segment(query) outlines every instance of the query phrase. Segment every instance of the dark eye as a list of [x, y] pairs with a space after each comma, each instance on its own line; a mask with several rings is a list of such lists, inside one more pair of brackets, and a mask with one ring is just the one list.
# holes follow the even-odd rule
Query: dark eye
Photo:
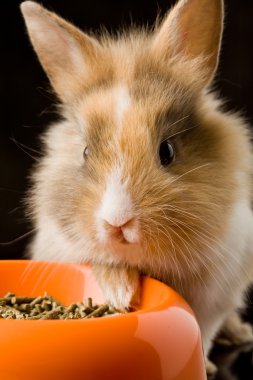
[[174, 161], [175, 154], [173, 146], [167, 139], [160, 144], [159, 154], [161, 165], [166, 166], [167, 166], [172, 163], [173, 159]]
[[89, 153], [89, 152], [87, 145], [84, 149], [83, 154], [84, 159], [86, 159]]

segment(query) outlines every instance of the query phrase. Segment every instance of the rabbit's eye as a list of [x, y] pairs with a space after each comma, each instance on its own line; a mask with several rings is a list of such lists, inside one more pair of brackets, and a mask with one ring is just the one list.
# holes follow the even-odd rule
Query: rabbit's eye
[[159, 153], [159, 154], [161, 165], [166, 166], [167, 166], [172, 163], [173, 159], [174, 161], [175, 154], [173, 146], [167, 139], [160, 144]]
[[89, 151], [87, 145], [84, 149], [83, 154], [84, 159], [86, 159], [89, 154]]

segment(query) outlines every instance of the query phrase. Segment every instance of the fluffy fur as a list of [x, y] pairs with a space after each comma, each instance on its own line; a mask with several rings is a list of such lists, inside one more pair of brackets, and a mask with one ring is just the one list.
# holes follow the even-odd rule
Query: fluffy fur
[[[134, 30], [115, 37], [103, 36], [98, 40], [83, 33], [72, 25], [35, 3], [27, 1], [21, 5], [32, 43], [62, 103], [63, 120], [49, 128], [43, 137], [45, 155], [33, 172], [33, 186], [28, 197], [29, 208], [36, 230], [36, 235], [30, 247], [30, 254], [34, 259], [91, 262], [108, 301], [120, 308], [138, 302], [139, 274], [143, 273], [158, 278], [178, 290], [189, 302], [196, 314], [201, 328], [205, 353], [209, 352], [211, 341], [224, 322], [228, 319], [227, 330], [238, 336], [246, 329], [245, 340], [253, 338], [249, 328], [242, 325], [232, 312], [242, 303], [242, 295], [253, 276], [253, 217], [251, 209], [252, 157], [248, 128], [239, 116], [222, 113], [220, 102], [207, 90], [216, 68], [222, 30], [223, 13], [221, 0], [181, 0], [154, 31]], [[163, 140], [169, 140], [173, 145], [176, 156], [168, 167], [161, 166], [158, 149]], [[84, 147], [88, 148], [83, 158]]]

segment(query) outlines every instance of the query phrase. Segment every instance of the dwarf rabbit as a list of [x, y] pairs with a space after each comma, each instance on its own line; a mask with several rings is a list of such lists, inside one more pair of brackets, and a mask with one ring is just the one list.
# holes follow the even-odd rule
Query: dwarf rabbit
[[[209, 89], [217, 67], [223, 24], [223, 0], [179, 0], [162, 21], [151, 30], [135, 29], [113, 36], [103, 33], [100, 37], [89, 36], [54, 13], [31, 1], [22, 2], [21, 8], [32, 44], [61, 102], [61, 120], [49, 128], [43, 136], [44, 156], [34, 169], [32, 187], [27, 198], [29, 210], [36, 229], [36, 235], [29, 248], [31, 258], [38, 260], [57, 260], [91, 263], [108, 302], [120, 309], [139, 304], [139, 274], [152, 276], [170, 285], [183, 295], [195, 312], [201, 329], [205, 354], [209, 352], [212, 340], [221, 328], [236, 342], [253, 340], [250, 326], [240, 321], [236, 309], [242, 305], [243, 293], [253, 277], [253, 216], [251, 208], [252, 156], [248, 127], [238, 115], [222, 112], [222, 104]], [[215, 368], [209, 363], [209, 372]]]

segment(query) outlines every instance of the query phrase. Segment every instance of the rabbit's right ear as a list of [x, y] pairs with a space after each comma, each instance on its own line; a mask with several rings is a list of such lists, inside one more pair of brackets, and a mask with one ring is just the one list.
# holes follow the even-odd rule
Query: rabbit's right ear
[[155, 34], [154, 45], [156, 52], [163, 57], [174, 57], [172, 56], [184, 57], [185, 61], [190, 60], [196, 60], [201, 63], [202, 75], [200, 77], [204, 85], [210, 82], [215, 72], [217, 66], [222, 32], [223, 28], [223, 0], [179, 0], [175, 6], [168, 14], [161, 26]]
[[72, 102], [79, 93], [87, 75], [87, 67], [92, 65], [92, 60], [99, 55], [100, 45], [96, 40], [83, 33], [77, 28], [54, 13], [47, 10], [38, 4], [32, 1], [26, 1], [21, 4], [21, 8], [32, 44], [58, 96], [65, 102]]

